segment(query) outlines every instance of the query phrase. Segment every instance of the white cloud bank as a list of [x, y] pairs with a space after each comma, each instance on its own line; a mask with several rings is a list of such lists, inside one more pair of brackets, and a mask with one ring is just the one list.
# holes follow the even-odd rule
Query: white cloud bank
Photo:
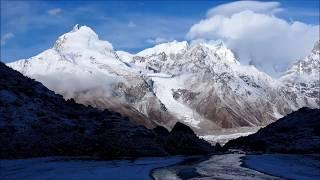
[[205, 39], [209, 40], [222, 39], [236, 54], [239, 57], [242, 64], [254, 64], [259, 68], [272, 75], [277, 75], [298, 58], [302, 57], [310, 52], [314, 44], [319, 38], [319, 25], [311, 25], [296, 21], [289, 22], [276, 16], [276, 13], [283, 10], [278, 2], [240, 1], [221, 5], [208, 10], [206, 18], [195, 24], [191, 27], [187, 35], [187, 39]]

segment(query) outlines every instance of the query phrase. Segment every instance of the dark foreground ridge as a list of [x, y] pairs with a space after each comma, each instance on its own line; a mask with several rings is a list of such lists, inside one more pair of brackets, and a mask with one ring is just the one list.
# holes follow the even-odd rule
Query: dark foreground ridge
[[75, 103], [73, 99], [65, 101], [61, 95], [58, 95], [44, 87], [42, 84], [24, 76], [8, 67], [0, 62], [0, 142], [1, 146], [0, 150], [0, 158], [21, 158], [43, 156], [87, 156], [110, 159], [128, 157], [153, 156], [164, 156], [174, 154], [206, 154], [211, 153], [213, 149], [210, 144], [198, 138], [189, 127], [180, 123], [177, 124], [170, 133], [164, 128], [158, 127], [154, 130], [146, 129], [145, 127], [136, 125], [118, 113], [107, 110], [101, 111], [92, 107], [88, 107]]
[[[207, 154], [213, 151], [212, 147], [208, 144], [208, 142], [202, 139], [196, 138], [194, 138], [198, 136], [193, 132], [191, 128], [179, 122], [177, 122], [171, 132], [164, 128], [159, 126], [153, 130], [157, 133], [157, 135], [161, 142], [164, 146], [167, 152], [174, 155], [183, 154], [187, 155], [202, 154]], [[217, 148], [213, 150], [217, 151]]]
[[320, 153], [320, 109], [311, 109], [306, 107], [298, 110], [261, 129], [256, 133], [245, 137], [241, 137], [234, 140], [229, 141], [224, 147], [226, 149], [240, 149], [246, 151], [254, 152], [258, 151], [263, 152], [293, 153]]

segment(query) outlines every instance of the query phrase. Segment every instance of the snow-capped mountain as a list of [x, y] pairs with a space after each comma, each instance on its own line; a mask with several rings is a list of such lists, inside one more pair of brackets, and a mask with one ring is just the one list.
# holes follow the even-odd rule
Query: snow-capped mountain
[[258, 70], [254, 67], [241, 65], [231, 50], [226, 47], [222, 42], [210, 43], [198, 43], [190, 44], [186, 41], [180, 42], [175, 41], [156, 45], [155, 47], [146, 49], [136, 54], [132, 54], [122, 51], [115, 51], [109, 42], [100, 40], [96, 34], [87, 26], [76, 26], [72, 31], [61, 36], [52, 48], [34, 57], [7, 64], [24, 74], [41, 82], [49, 88], [61, 94], [66, 98], [74, 98], [77, 102], [101, 108], [109, 108], [132, 117], [137, 121], [150, 127], [154, 124], [160, 124], [170, 129], [177, 120], [190, 126], [200, 135], [207, 135], [226, 128], [253, 127], [264, 126], [287, 114], [304, 106], [316, 107], [320, 104], [315, 99], [305, 95], [296, 90]]
[[52, 48], [45, 51], [34, 57], [7, 64], [24, 74], [41, 82], [50, 89], [58, 93], [63, 95], [65, 99], [73, 98], [79, 103], [90, 105], [103, 109], [106, 108], [119, 112], [132, 118], [137, 122], [148, 127], [153, 127], [160, 122], [166, 122], [170, 120], [169, 125], [173, 125], [176, 121], [172, 121], [173, 117], [168, 114], [162, 104], [150, 89], [149, 85], [141, 75], [137, 71], [121, 60], [109, 42], [99, 40], [98, 36], [89, 27], [76, 25], [71, 31], [59, 37]]
[[[230, 128], [248, 126], [264, 126], [292, 111], [304, 106], [317, 107], [317, 102], [311, 98], [306, 98], [299, 92], [289, 89], [279, 81], [258, 70], [253, 66], [244, 66], [239, 63], [232, 52], [222, 42], [212, 43], [200, 43], [189, 45], [184, 42], [173, 42], [155, 46], [154, 50], [150, 49], [145, 50], [132, 57], [131, 63], [145, 70], [155, 73], [147, 76], [152, 80], [156, 95], [172, 114], [202, 132], [209, 129]], [[172, 47], [180, 47], [173, 51], [168, 51]], [[163, 72], [167, 75], [165, 78]], [[157, 76], [161, 73], [161, 77]]]
[[314, 98], [317, 102], [319, 105], [320, 97], [319, 91], [320, 85], [320, 40], [318, 40], [315, 44], [310, 54], [303, 58], [299, 60], [295, 63], [281, 76], [280, 80], [285, 83], [288, 87], [295, 89], [300, 92], [302, 93], [309, 98]]

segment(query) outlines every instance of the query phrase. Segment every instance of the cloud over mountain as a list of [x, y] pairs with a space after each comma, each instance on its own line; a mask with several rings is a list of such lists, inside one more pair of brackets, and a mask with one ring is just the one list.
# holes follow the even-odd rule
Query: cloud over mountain
[[198, 39], [198, 38], [210, 40], [215, 39], [222, 39], [230, 48], [234, 50], [242, 63], [255, 65], [264, 71], [272, 75], [277, 75], [296, 59], [305, 55], [312, 48], [313, 44], [319, 37], [319, 25], [313, 25], [304, 23], [297, 21], [289, 22], [276, 15], [283, 10], [278, 2], [239, 1], [218, 6], [209, 10], [206, 17], [192, 26], [187, 34], [187, 38], [192, 39]]
[[222, 15], [229, 16], [235, 13], [247, 10], [250, 10], [257, 13], [266, 13], [273, 14], [284, 10], [278, 6], [280, 6], [280, 3], [278, 2], [269, 2], [249, 1], [235, 1], [237, 2], [233, 2], [229, 3], [220, 5], [215, 7], [208, 10], [207, 15], [207, 16], [211, 17], [215, 15]]

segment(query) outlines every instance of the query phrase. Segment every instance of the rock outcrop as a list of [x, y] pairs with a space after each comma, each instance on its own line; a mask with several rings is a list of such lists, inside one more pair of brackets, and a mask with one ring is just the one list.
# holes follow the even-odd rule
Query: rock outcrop
[[175, 125], [171, 131], [171, 132], [167, 131], [165, 128], [161, 127], [157, 127], [155, 130], [159, 138], [161, 143], [164, 144], [165, 147], [168, 152], [175, 155], [180, 154], [192, 155], [199, 154], [206, 154], [213, 153], [213, 148], [207, 141], [198, 138], [191, 128], [179, 122], [175, 124]]

